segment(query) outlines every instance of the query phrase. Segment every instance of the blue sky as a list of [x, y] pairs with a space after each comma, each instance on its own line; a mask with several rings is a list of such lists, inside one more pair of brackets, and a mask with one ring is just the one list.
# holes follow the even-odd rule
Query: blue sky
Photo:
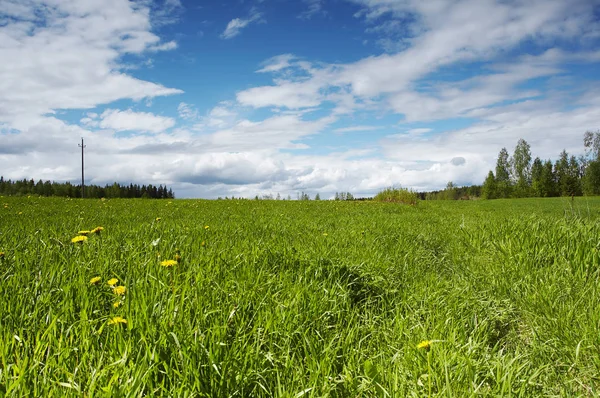
[[179, 197], [199, 197], [275, 195], [296, 197], [298, 191], [330, 197], [337, 191], [350, 191], [356, 196], [371, 195], [388, 186], [404, 186], [419, 190], [441, 189], [449, 180], [459, 184], [481, 184], [502, 146], [511, 152], [520, 137], [530, 142], [533, 156], [555, 159], [563, 148], [575, 155], [583, 153], [583, 132], [600, 129], [600, 2], [588, 0], [428, 0], [258, 0], [203, 2], [180, 0], [0, 0], [0, 58], [9, 61], [0, 63], [0, 172], [4, 177], [78, 181], [79, 159], [77, 144], [82, 136], [87, 144], [86, 174], [90, 183], [103, 184], [110, 182], [168, 184]]

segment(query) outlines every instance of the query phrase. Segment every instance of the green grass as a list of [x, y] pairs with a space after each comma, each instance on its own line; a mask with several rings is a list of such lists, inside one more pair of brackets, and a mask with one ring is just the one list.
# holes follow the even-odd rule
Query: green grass
[[[418, 206], [368, 202], [73, 200], [54, 198], [5, 198], [0, 200], [0, 287], [0, 396], [197, 396], [201, 397], [516, 396], [598, 396], [600, 392], [600, 198], [435, 202], [420, 202]], [[122, 307], [113, 308], [116, 298], [106, 281], [114, 277], [127, 289]], [[69, 243], [79, 230], [105, 227], [82, 245]], [[173, 259], [178, 248], [183, 260], [173, 268], [160, 267], [160, 260]], [[115, 315], [129, 322], [121, 326], [107, 324]], [[430, 351], [416, 347], [423, 340], [433, 340]], [[101, 276], [99, 285], [90, 285], [91, 277]]]

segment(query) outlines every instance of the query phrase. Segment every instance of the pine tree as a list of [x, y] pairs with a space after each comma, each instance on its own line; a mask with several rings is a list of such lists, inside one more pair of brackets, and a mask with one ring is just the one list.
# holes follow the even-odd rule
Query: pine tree
[[484, 182], [482, 189], [482, 197], [485, 199], [493, 199], [497, 198], [497, 186], [495, 177], [493, 172], [490, 170]]
[[533, 196], [538, 197], [542, 197], [542, 191], [543, 193], [542, 184], [542, 175], [544, 167], [542, 162], [539, 157], [536, 157], [531, 168], [531, 182], [532, 192]]

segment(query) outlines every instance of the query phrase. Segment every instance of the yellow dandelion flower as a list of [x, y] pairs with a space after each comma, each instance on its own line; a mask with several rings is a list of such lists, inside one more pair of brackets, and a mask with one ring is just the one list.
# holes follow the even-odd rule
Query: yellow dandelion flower
[[118, 283], [118, 279], [116, 278], [111, 278], [111, 279], [107, 281], [107, 283], [109, 286], [113, 286], [117, 284]]
[[177, 263], [177, 261], [175, 260], [163, 260], [165, 261], [161, 261], [160, 265], [164, 267], [172, 267], [176, 265]]
[[113, 293], [117, 295], [123, 295], [125, 294], [127, 289], [126, 288], [125, 286], [118, 286], [113, 289]]
[[113, 305], [114, 308], [117, 308], [122, 305], [122, 302], [120, 301], [116, 301], [118, 302], [114, 302]]
[[100, 232], [104, 230], [104, 228], [100, 226], [97, 227], [90, 231], [90, 233], [95, 234], [100, 234]]
[[207, 225], [203, 228], [205, 229], [209, 229], [209, 226]]
[[90, 279], [90, 285], [94, 285], [98, 284], [101, 280], [101, 277], [97, 276]]
[[86, 236], [84, 236], [80, 235], [75, 237], [70, 241], [73, 243], [79, 243], [81, 244], [88, 239]]
[[201, 244], [202, 247], [206, 246], [205, 245], [205, 241], [202, 241]]
[[154, 220], [156, 221], [160, 221], [161, 219], [162, 218], [158, 217]]
[[417, 346], [418, 349], [424, 349], [428, 351], [430, 349], [433, 342], [434, 341], [428, 340], [427, 340], [420, 342]]
[[83, 231], [79, 231], [78, 234], [84, 236], [85, 236], [89, 235], [91, 231], [87, 230], [81, 230]]
[[111, 325], [127, 324], [127, 320], [119, 316], [116, 316], [109, 320], [108, 324]]
[[22, 215], [22, 212], [18, 212], [18, 215]]

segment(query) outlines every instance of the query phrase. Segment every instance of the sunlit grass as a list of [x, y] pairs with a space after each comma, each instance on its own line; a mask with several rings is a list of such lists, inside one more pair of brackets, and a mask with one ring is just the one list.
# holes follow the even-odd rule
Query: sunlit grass
[[[0, 364], [0, 396], [120, 395], [330, 397], [383, 396], [595, 396], [600, 389], [600, 253], [600, 199], [593, 198], [421, 203], [415, 207], [389, 203], [355, 202], [80, 200], [3, 197], [0, 212]], [[84, 239], [74, 240], [79, 231], [90, 231]]]

